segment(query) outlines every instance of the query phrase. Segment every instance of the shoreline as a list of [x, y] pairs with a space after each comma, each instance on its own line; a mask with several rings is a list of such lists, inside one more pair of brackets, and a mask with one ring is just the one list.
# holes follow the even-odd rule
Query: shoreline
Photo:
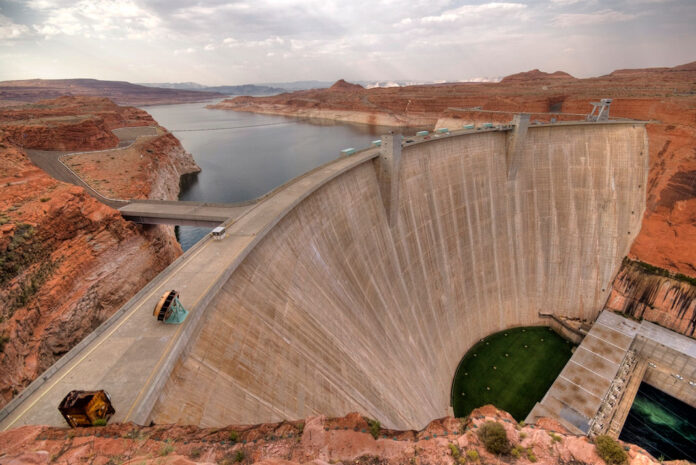
[[372, 112], [345, 110], [315, 109], [292, 108], [288, 106], [272, 104], [268, 105], [232, 105], [224, 102], [212, 105], [206, 105], [206, 109], [216, 109], [272, 115], [343, 122], [361, 124], [372, 126], [381, 126], [407, 128], [416, 128], [425, 127], [434, 128], [438, 120], [437, 116], [427, 116], [423, 115], [403, 116], [381, 112]]

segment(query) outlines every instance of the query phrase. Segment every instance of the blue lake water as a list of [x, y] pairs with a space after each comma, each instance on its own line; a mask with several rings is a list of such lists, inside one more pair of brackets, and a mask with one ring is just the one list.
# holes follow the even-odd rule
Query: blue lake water
[[[393, 128], [313, 120], [219, 110], [206, 109], [206, 103], [170, 105], [144, 107], [160, 124], [174, 133], [186, 150], [190, 152], [202, 170], [199, 174], [186, 180], [180, 195], [180, 200], [218, 202], [237, 202], [255, 199], [291, 179], [338, 157], [341, 149], [349, 147], [362, 148]], [[207, 233], [209, 228], [178, 227], [178, 237], [185, 251]]]
[[619, 439], [641, 446], [656, 458], [664, 457], [665, 460], [685, 459], [696, 463], [696, 409], [677, 399], [643, 382], [640, 387], [620, 435]]

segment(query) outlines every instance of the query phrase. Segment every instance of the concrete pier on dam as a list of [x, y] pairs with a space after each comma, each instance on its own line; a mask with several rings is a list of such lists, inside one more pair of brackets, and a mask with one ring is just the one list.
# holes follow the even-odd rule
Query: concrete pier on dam
[[[316, 414], [341, 415], [354, 410], [380, 420], [387, 427], [419, 429], [433, 419], [451, 414], [449, 393], [454, 372], [464, 352], [483, 336], [512, 326], [544, 324], [540, 311], [593, 320], [604, 306], [612, 280], [640, 227], [644, 209], [648, 164], [647, 138], [644, 123], [569, 123], [477, 131], [463, 131], [402, 146], [394, 136], [384, 136], [382, 147], [362, 151], [309, 172], [256, 202], [227, 225], [228, 236], [222, 241], [203, 240], [168, 268], [90, 338], [79, 345], [0, 412], [0, 428], [34, 423], [63, 425], [57, 404], [70, 389], [107, 389], [117, 411], [112, 421], [198, 424], [204, 426], [267, 422]], [[181, 326], [162, 325], [152, 317], [152, 309], [163, 290], [176, 288], [191, 315]]]

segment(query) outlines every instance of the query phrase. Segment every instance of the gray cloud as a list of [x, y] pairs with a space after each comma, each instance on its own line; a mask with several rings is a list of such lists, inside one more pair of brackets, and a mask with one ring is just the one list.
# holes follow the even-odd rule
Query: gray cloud
[[[482, 76], [497, 76], [537, 67], [550, 70], [562, 69], [580, 76], [603, 74], [615, 68], [671, 65], [694, 60], [696, 5], [692, 0], [513, 0], [488, 1], [436, 0], [357, 0], [350, 2], [334, 0], [203, 0], [196, 2], [173, 0], [0, 0], [0, 63], [20, 56], [22, 64], [0, 67], [0, 79], [84, 76], [135, 81], [194, 81], [217, 84], [303, 79], [364, 79], [457, 80]], [[635, 48], [640, 44], [645, 53]]]

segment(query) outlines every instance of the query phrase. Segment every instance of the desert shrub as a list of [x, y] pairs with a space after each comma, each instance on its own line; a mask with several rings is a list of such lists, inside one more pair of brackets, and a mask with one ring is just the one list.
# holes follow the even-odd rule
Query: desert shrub
[[522, 446], [518, 445], [511, 449], [510, 454], [516, 459], [520, 458], [523, 451], [526, 452], [526, 451]]
[[548, 432], [549, 436], [552, 438], [553, 442], [561, 442], [562, 440], [562, 438], [558, 435], [553, 432]]
[[194, 459], [196, 459], [200, 458], [201, 454], [201, 450], [197, 448], [192, 450], [191, 451], [189, 454], [190, 457]]
[[449, 447], [451, 451], [452, 457], [456, 459], [460, 457], [460, 451], [456, 444], [450, 443], [449, 442]]
[[534, 463], [537, 462], [537, 458], [533, 451], [531, 447], [530, 446], [527, 450], [527, 458], [530, 462]]
[[477, 434], [488, 452], [498, 455], [505, 454], [510, 451], [510, 444], [505, 430], [502, 424], [492, 421], [487, 421], [478, 430]]
[[239, 435], [238, 437], [238, 432], [234, 431], [230, 431], [229, 436], [229, 440], [234, 443], [235, 443], [238, 441]]
[[607, 464], [616, 465], [624, 463], [628, 458], [626, 453], [619, 443], [611, 437], [607, 435], [600, 435], [595, 438], [594, 441], [598, 454]]
[[238, 463], [243, 461], [245, 459], [245, 455], [244, 451], [240, 450], [237, 450], [234, 457], [234, 462]]
[[528, 435], [524, 432], [520, 432], [519, 435], [519, 437], [521, 440], [526, 438], [527, 436]]
[[174, 451], [174, 447], [171, 444], [167, 443], [165, 444], [164, 444], [160, 450], [159, 455], [162, 456], [166, 456], [173, 452]]
[[304, 426], [305, 426], [304, 422], [303, 422], [298, 425], [297, 426], [297, 432], [298, 436], [301, 436], [303, 434]]
[[97, 418], [92, 422], [92, 426], [106, 426], [107, 422], [107, 419], [103, 418]]
[[466, 452], [467, 459], [470, 461], [475, 462], [479, 460], [479, 455], [477, 451], [472, 449]]
[[367, 419], [367, 422], [370, 430], [370, 434], [372, 435], [374, 439], [377, 439], [381, 430], [381, 425], [379, 421], [371, 419]]

